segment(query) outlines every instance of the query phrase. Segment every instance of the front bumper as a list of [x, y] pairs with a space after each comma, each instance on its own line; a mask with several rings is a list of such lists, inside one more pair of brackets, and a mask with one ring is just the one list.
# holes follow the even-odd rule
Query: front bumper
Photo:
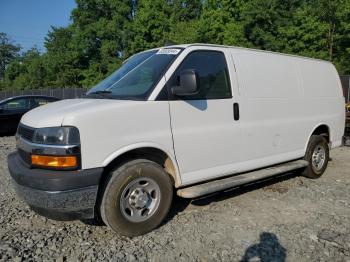
[[71, 171], [58, 171], [38, 169], [32, 169], [23, 164], [17, 152], [8, 155], [8, 166], [16, 193], [35, 211], [41, 215], [52, 219], [61, 220], [86, 219], [93, 218], [100, 179], [103, 172], [103, 168], [97, 168], [85, 170]]

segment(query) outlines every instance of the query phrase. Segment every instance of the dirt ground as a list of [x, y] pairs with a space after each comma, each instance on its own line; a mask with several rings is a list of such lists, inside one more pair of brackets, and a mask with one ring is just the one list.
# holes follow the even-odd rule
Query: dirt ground
[[15, 149], [15, 141], [13, 137], [0, 137], [0, 261], [41, 261], [54, 260], [58, 261], [97, 260], [128, 261], [338, 261], [350, 261], [350, 147], [339, 148], [331, 152], [332, 159], [324, 176], [317, 180], [306, 179], [295, 174], [288, 174], [256, 184], [241, 187], [192, 201], [176, 198], [169, 217], [163, 225], [151, 233], [131, 239], [118, 236], [104, 226], [87, 225], [79, 221], [67, 222], [59, 222], [46, 219], [37, 215], [18, 199], [12, 188], [6, 162], [7, 154]]

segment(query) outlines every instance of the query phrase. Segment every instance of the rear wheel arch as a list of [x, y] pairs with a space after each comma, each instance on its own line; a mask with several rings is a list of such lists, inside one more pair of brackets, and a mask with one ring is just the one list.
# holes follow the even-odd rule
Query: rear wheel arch
[[319, 124], [313, 128], [312, 132], [309, 134], [308, 139], [306, 142], [306, 144], [304, 150], [306, 153], [306, 150], [310, 141], [311, 137], [314, 135], [318, 135], [323, 136], [326, 140], [328, 144], [331, 144], [331, 132], [329, 127], [327, 124], [321, 123], [323, 124]]
[[318, 126], [317, 126], [314, 130], [312, 134], [313, 135], [320, 135], [324, 137], [327, 141], [328, 142], [330, 142], [330, 129], [327, 124], [322, 124]]

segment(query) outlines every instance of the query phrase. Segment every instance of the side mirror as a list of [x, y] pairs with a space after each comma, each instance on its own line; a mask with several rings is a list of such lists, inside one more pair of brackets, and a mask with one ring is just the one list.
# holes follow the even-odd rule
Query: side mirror
[[186, 69], [188, 70], [183, 70], [180, 74], [180, 86], [176, 86], [172, 87], [172, 94], [176, 96], [188, 96], [197, 94], [199, 90], [198, 89], [198, 79], [196, 71], [192, 69]]

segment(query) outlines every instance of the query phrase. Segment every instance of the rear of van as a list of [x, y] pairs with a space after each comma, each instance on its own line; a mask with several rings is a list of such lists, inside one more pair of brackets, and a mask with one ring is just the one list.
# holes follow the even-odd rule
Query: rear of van
[[235, 64], [239, 86], [241, 112], [242, 116], [240, 120], [246, 146], [241, 153], [244, 160], [257, 159], [266, 159], [253, 168], [256, 168], [303, 157], [312, 134], [316, 131], [324, 134], [329, 144], [333, 148], [341, 145], [345, 122], [344, 99], [338, 74], [334, 66], [329, 62], [269, 52], [236, 48], [231, 48], [231, 54]]
[[342, 87], [338, 73], [334, 65], [328, 62], [309, 59], [304, 59], [298, 63], [299, 71], [300, 69], [302, 87], [304, 94], [304, 99], [309, 102], [307, 108], [310, 116], [315, 117], [315, 122], [322, 122], [330, 128], [330, 134], [329, 141], [332, 149], [342, 144], [342, 138], [344, 133], [345, 119], [345, 109], [344, 111], [345, 100], [342, 89]]

